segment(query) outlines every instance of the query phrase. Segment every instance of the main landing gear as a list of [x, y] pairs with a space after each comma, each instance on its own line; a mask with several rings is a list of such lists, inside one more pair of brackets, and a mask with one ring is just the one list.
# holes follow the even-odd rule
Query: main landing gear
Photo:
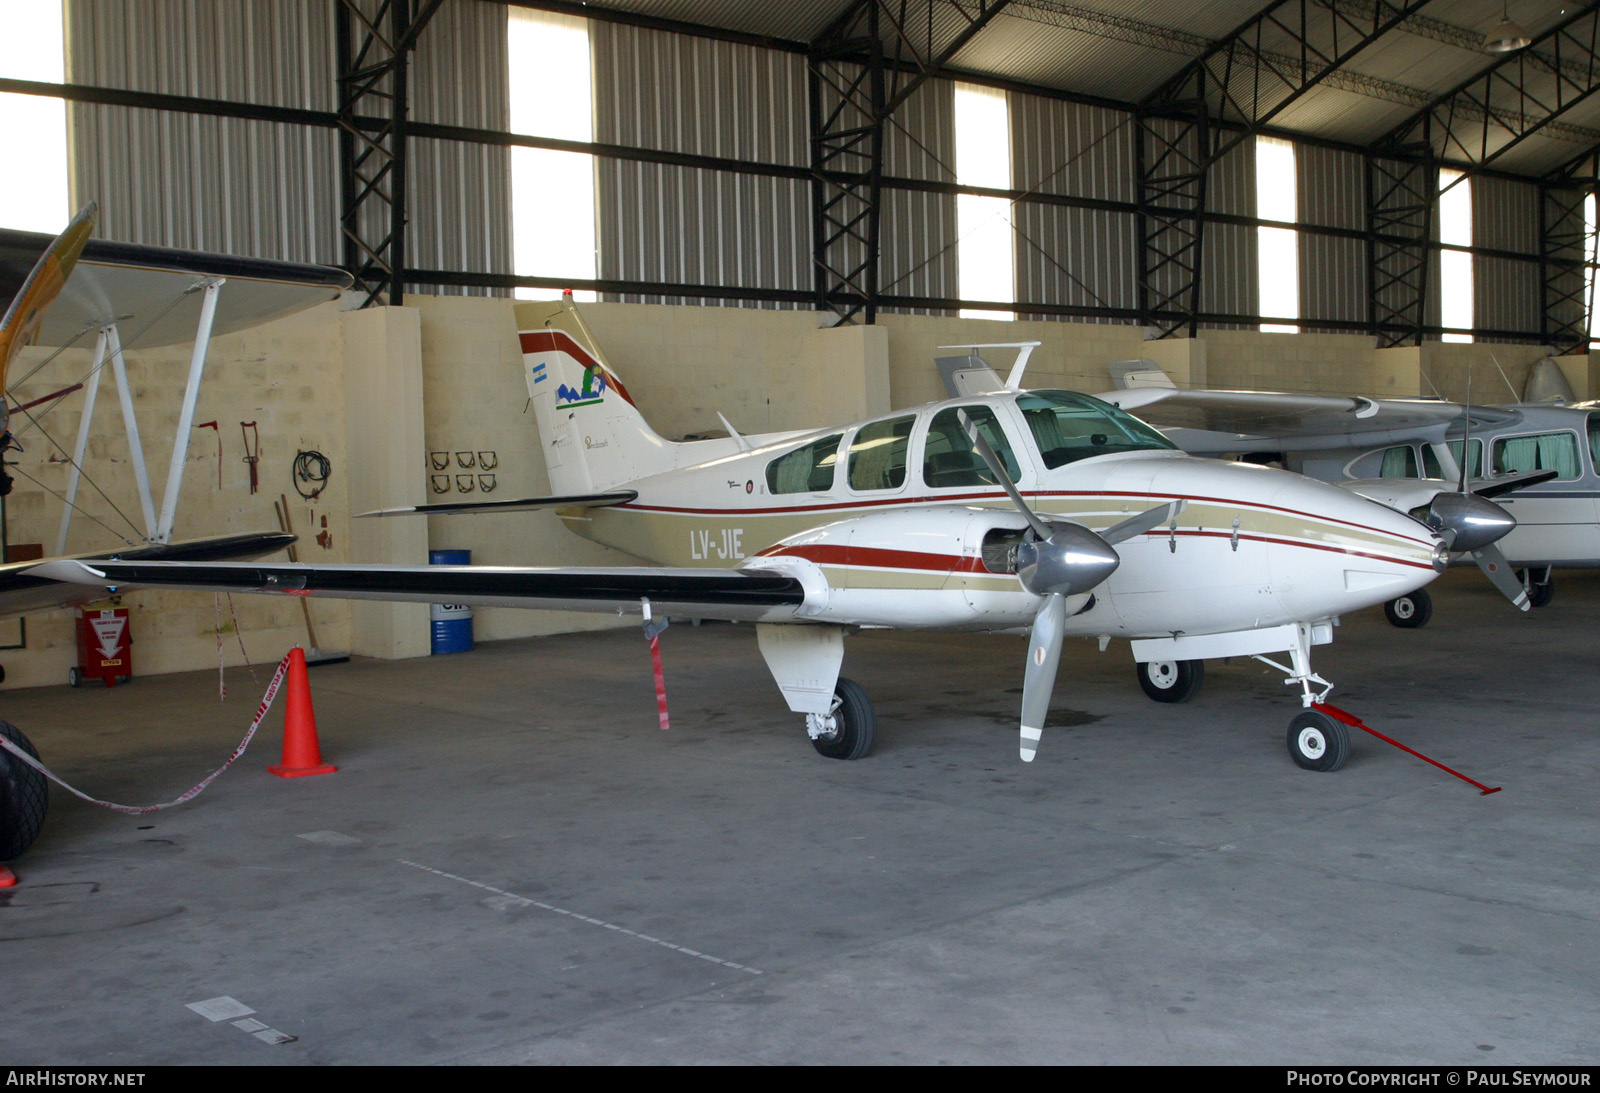
[[1390, 624], [1398, 628], [1414, 629], [1424, 627], [1431, 620], [1432, 610], [1431, 595], [1422, 588], [1385, 603], [1384, 608], [1385, 614]]
[[[20, 856], [31, 845], [42, 829], [48, 804], [48, 783], [41, 773], [5, 749], [0, 749], [0, 862]], [[0, 734], [33, 758], [38, 759], [37, 752], [24, 734], [9, 723], [0, 720]]]
[[1547, 606], [1552, 601], [1554, 591], [1551, 567], [1547, 566], [1518, 571], [1517, 576], [1521, 579], [1528, 594], [1530, 607], [1537, 608]]
[[865, 756], [870, 750], [874, 740], [876, 727], [875, 713], [863, 687], [851, 680], [839, 677], [829, 711], [824, 714], [808, 714], [806, 719], [807, 731], [816, 750], [825, 757], [844, 760], [853, 760]]
[[1137, 678], [1145, 694], [1154, 701], [1165, 703], [1176, 703], [1187, 702], [1200, 692], [1204, 676], [1204, 660], [1199, 660], [1137, 662], [1135, 666]]

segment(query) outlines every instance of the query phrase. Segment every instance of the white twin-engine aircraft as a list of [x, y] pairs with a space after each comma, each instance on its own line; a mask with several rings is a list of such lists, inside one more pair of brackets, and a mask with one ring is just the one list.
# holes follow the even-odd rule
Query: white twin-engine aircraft
[[1188, 457], [1151, 427], [1103, 401], [1063, 390], [1020, 390], [1021, 360], [1002, 391], [950, 400], [826, 430], [669, 443], [653, 431], [611, 369], [559, 329], [520, 334], [529, 388], [555, 497], [477, 504], [417, 506], [373, 515], [555, 508], [571, 530], [666, 567], [569, 568], [52, 562], [49, 576], [123, 587], [165, 585], [302, 595], [614, 611], [751, 621], [774, 679], [821, 755], [860, 758], [872, 745], [876, 718], [863, 688], [840, 675], [846, 631], [859, 626], [1031, 632], [1021, 712], [1021, 759], [1032, 761], [1044, 726], [1063, 640], [1066, 635], [1129, 639], [1147, 692], [1171, 702], [1193, 691], [1204, 658], [1288, 653], [1288, 666], [1267, 660], [1301, 688], [1305, 708], [1288, 731], [1289, 751], [1302, 768], [1334, 771], [1349, 753], [1345, 725], [1312, 708], [1331, 687], [1311, 669], [1311, 646], [1328, 642], [1338, 615], [1393, 599], [1434, 580], [1464, 536], [1482, 536], [1483, 517], [1503, 530], [1512, 524], [1490, 503], [1460, 497], [1427, 523], [1336, 487], [1283, 471]]

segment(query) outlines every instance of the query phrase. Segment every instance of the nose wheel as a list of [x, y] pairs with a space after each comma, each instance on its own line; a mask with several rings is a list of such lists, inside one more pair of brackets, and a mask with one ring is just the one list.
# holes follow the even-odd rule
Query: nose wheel
[[1292, 720], [1287, 732], [1287, 745], [1291, 758], [1300, 768], [1320, 772], [1335, 772], [1344, 765], [1349, 755], [1350, 741], [1348, 730], [1344, 724], [1316, 710], [1304, 710]]

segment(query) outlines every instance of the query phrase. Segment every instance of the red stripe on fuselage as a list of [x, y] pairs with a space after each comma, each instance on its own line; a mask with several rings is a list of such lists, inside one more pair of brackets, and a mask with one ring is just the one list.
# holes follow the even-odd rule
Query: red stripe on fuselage
[[[860, 509], [958, 503], [979, 500], [1010, 501], [1005, 493], [997, 492], [864, 500], [786, 507], [718, 508], [679, 507], [635, 502], [610, 507], [619, 510], [682, 514], [721, 518], [748, 516], [802, 514], [810, 512], [836, 512]], [[1431, 544], [1420, 538], [1412, 539], [1394, 532], [1336, 518], [1278, 506], [1226, 498], [1125, 492], [1067, 491], [1041, 491], [1024, 495], [1033, 499], [1058, 497], [1117, 498], [1145, 499], [1159, 505], [1174, 499], [1284, 513], [1308, 519], [1402, 539], [1431, 549]], [[1064, 515], [1046, 510], [1043, 515]]]

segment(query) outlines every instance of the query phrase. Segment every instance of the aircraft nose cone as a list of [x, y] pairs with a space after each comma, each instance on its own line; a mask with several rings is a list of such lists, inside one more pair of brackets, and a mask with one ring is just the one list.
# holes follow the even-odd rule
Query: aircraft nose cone
[[1498, 504], [1470, 493], [1444, 493], [1435, 497], [1429, 507], [1430, 523], [1452, 551], [1475, 551], [1494, 543], [1516, 527], [1516, 519]]
[[1017, 556], [1019, 580], [1031, 592], [1041, 595], [1054, 594], [1075, 595], [1090, 591], [1112, 574], [1120, 564], [1120, 558], [1113, 547], [1098, 535], [1088, 529], [1074, 525], [1052, 525], [1052, 533], [1048, 541], [1027, 540], [1019, 546]]

